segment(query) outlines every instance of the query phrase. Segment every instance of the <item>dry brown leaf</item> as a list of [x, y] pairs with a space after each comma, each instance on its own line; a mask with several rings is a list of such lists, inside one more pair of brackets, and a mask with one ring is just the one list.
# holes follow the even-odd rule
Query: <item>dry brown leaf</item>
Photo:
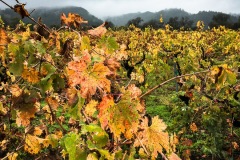
[[18, 4], [14, 6], [14, 11], [21, 15], [22, 19], [25, 17], [31, 16], [30, 15], [26, 9], [23, 7], [27, 4]]
[[88, 30], [88, 33], [93, 36], [101, 37], [102, 36], [107, 32], [107, 29], [103, 26], [105, 26], [105, 21], [103, 24], [94, 29]]

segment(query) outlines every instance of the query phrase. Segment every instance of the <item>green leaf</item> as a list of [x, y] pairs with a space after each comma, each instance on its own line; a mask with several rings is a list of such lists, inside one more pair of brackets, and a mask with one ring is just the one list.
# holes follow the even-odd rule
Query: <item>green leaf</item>
[[20, 49], [16, 51], [15, 56], [15, 61], [9, 65], [9, 69], [12, 74], [16, 76], [20, 76], [22, 74], [24, 66], [23, 61], [24, 63], [24, 58], [23, 54], [24, 52], [23, 48], [20, 48]]
[[236, 83], [237, 79], [236, 78], [236, 74], [231, 71], [232, 70], [226, 69], [226, 72], [227, 76], [226, 74], [227, 78], [227, 82], [231, 85]]
[[75, 133], [71, 133], [69, 134], [65, 137], [64, 138], [62, 145], [64, 145], [65, 150], [66, 150], [69, 155], [69, 160], [73, 160], [86, 159], [87, 155], [87, 152], [81, 148], [80, 147], [81, 140], [79, 135]]
[[92, 133], [89, 135], [93, 138], [92, 139], [88, 139], [87, 142], [89, 148], [101, 148], [106, 145], [109, 139], [108, 140], [108, 135], [99, 125], [91, 124], [89, 125], [84, 125], [82, 128], [82, 133], [85, 134], [88, 132]]
[[46, 49], [43, 44], [44, 43], [38, 42], [35, 44], [35, 47], [40, 54], [43, 55], [46, 53]]
[[46, 62], [42, 63], [42, 65], [41, 70], [45, 70], [47, 73], [46, 77], [41, 80], [44, 80], [48, 79], [55, 73], [56, 69], [55, 67], [48, 63], [44, 63]]
[[106, 47], [108, 52], [111, 53], [112, 53], [119, 48], [118, 44], [115, 39], [114, 37], [109, 37], [103, 36], [99, 42], [99, 46], [102, 47]]
[[40, 84], [41, 92], [43, 94], [47, 91], [49, 91], [53, 89], [52, 86], [52, 79], [42, 79], [39, 84]]
[[61, 89], [64, 89], [65, 87], [65, 82], [63, 78], [61, 77], [59, 76], [61, 75], [55, 74], [51, 76], [52, 81], [52, 85], [55, 91], [57, 91]]
[[83, 117], [81, 113], [81, 110], [84, 105], [85, 101], [85, 99], [83, 99], [80, 95], [79, 93], [78, 96], [78, 101], [76, 105], [72, 108], [69, 110], [69, 113], [70, 115], [73, 119], [82, 121], [83, 119]]

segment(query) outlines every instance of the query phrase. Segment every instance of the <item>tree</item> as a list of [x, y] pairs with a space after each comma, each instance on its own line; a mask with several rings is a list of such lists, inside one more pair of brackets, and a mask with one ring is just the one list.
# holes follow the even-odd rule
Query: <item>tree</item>
[[106, 21], [106, 25], [105, 26], [106, 28], [110, 28], [112, 29], [116, 26], [112, 23], [114, 22], [108, 21]]
[[168, 24], [172, 27], [174, 28], [172, 29], [180, 29], [180, 25], [178, 19], [178, 17], [171, 17], [168, 22]]
[[221, 25], [227, 27], [227, 28], [231, 28], [232, 25], [230, 19], [230, 15], [224, 13], [220, 13], [218, 14], [214, 16], [213, 16], [212, 20], [209, 25], [211, 27], [209, 28], [217, 27]]
[[142, 25], [143, 28], [150, 27], [155, 28], [153, 29], [158, 29], [163, 27], [163, 23], [158, 22], [160, 21], [155, 20], [151, 20], [147, 22]]
[[133, 25], [140, 28], [141, 27], [140, 23], [144, 20], [140, 17], [137, 17], [137, 18], [130, 20], [127, 22], [127, 26]]
[[193, 23], [192, 19], [191, 21], [188, 17], [182, 17], [180, 21], [179, 20], [180, 27], [184, 27], [185, 30], [191, 28], [192, 28]]

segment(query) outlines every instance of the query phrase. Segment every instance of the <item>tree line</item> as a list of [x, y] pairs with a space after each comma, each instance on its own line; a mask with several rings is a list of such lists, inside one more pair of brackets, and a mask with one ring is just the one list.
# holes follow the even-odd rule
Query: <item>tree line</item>
[[[194, 24], [194, 20], [193, 20], [188, 17], [180, 17], [174, 16], [176, 17], [172, 17], [166, 22], [161, 22], [158, 20], [154, 19], [150, 20], [147, 22], [143, 22], [143, 19], [140, 17], [135, 18], [128, 21], [126, 25], [126, 27], [130, 27], [128, 26], [133, 25], [139, 28], [143, 29], [147, 27], [150, 27], [155, 29], [164, 28], [166, 24], [169, 24], [173, 30], [194, 30], [196, 29], [196, 25]], [[223, 13], [219, 13], [215, 15], [214, 14], [210, 22], [206, 28], [210, 28], [210, 29], [215, 27], [224, 26], [230, 29], [238, 30], [240, 27], [240, 15], [237, 22], [233, 22], [231, 19], [231, 15]], [[114, 28], [114, 24], [111, 22], [109, 22], [109, 26], [110, 28]], [[120, 27], [123, 28], [125, 27]]]

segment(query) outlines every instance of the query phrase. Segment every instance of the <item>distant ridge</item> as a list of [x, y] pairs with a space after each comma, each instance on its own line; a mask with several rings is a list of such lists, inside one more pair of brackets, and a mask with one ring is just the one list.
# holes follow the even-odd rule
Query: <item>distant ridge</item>
[[[211, 21], [213, 16], [218, 14], [222, 12], [208, 11], [201, 11], [196, 14], [191, 14], [181, 9], [166, 9], [158, 12], [148, 12], [140, 13], [142, 12], [126, 14], [119, 16], [107, 17], [106, 19], [107, 21], [111, 21], [114, 25], [119, 26], [125, 26], [129, 20], [139, 17], [141, 17], [143, 21], [142, 23], [149, 22], [147, 21], [154, 20], [159, 20], [160, 16], [162, 16], [165, 23], [167, 23], [171, 17], [179, 17], [179, 18], [183, 17], [187, 17], [195, 23], [199, 20], [205, 21], [204, 22], [206, 27], [207, 26], [208, 26]], [[233, 22], [237, 22], [237, 16], [240, 16], [238, 15], [231, 15], [231, 21]]]

